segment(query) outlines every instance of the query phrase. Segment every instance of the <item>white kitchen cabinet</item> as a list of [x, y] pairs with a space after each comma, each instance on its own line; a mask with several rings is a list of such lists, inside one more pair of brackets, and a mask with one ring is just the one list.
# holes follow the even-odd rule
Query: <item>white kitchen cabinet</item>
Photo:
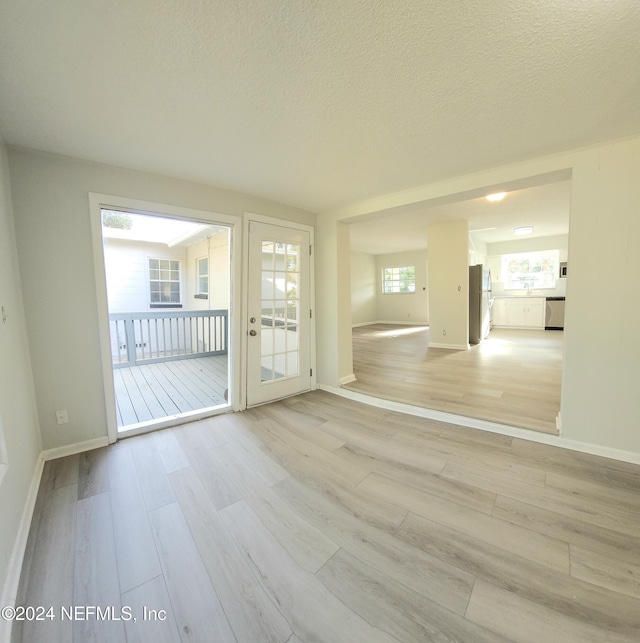
[[545, 316], [545, 298], [537, 297], [507, 297], [503, 298], [495, 298], [493, 306], [493, 320], [494, 326], [521, 328], [543, 329]]
[[492, 306], [492, 322], [494, 326], [508, 326], [508, 309], [507, 311], [508, 299], [506, 298], [494, 298]]

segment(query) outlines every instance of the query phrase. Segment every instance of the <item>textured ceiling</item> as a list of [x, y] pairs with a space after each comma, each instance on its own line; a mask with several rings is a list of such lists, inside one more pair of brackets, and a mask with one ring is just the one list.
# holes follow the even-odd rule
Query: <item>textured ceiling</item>
[[422, 249], [428, 247], [427, 228], [430, 223], [462, 219], [467, 220], [473, 240], [479, 240], [486, 244], [524, 239], [513, 234], [513, 228], [533, 224], [534, 232], [525, 239], [569, 234], [570, 194], [570, 180], [543, 185], [509, 192], [501, 202], [491, 203], [483, 197], [435, 207], [416, 207], [404, 212], [373, 217], [361, 222], [350, 225], [351, 248], [356, 251], [374, 254], [383, 254]]
[[319, 212], [359, 200], [514, 161], [640, 132], [640, 3], [636, 0], [468, 0], [460, 3], [423, 0], [216, 0], [183, 1], [177, 0], [0, 0], [0, 133], [10, 143], [236, 189]]

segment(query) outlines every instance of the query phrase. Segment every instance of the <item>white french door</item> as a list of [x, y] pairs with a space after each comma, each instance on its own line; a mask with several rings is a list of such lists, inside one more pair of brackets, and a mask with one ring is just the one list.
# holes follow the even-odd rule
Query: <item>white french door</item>
[[247, 406], [252, 406], [310, 390], [311, 381], [310, 235], [308, 231], [252, 221], [249, 226], [248, 329], [247, 370]]

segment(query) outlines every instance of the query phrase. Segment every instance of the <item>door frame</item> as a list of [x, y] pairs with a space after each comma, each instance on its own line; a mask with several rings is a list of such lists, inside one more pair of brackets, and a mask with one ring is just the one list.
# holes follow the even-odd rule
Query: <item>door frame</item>
[[[230, 253], [230, 277], [231, 284], [229, 316], [229, 353], [228, 368], [230, 408], [235, 411], [242, 409], [242, 389], [243, 373], [241, 329], [243, 302], [240, 292], [242, 277], [241, 247], [242, 221], [240, 217], [213, 212], [150, 202], [119, 196], [89, 193], [90, 218], [101, 357], [106, 410], [108, 441], [113, 444], [118, 438], [116, 403], [112, 366], [108, 312], [108, 303], [101, 220], [101, 209], [111, 209], [140, 214], [190, 220], [211, 224], [217, 223], [229, 226], [231, 230]], [[127, 432], [127, 436], [177, 425], [185, 420], [172, 416], [164, 420], [160, 420], [147, 427]], [[226, 412], [226, 408], [221, 411], [206, 411], [189, 414], [189, 421]]]
[[311, 380], [310, 385], [311, 390], [317, 389], [316, 338], [316, 316], [315, 279], [315, 227], [291, 221], [258, 214], [250, 212], [245, 212], [243, 228], [243, 250], [242, 273], [243, 306], [241, 326], [243, 377], [240, 388], [243, 409], [247, 408], [248, 349], [248, 341], [249, 277], [249, 246], [250, 224], [254, 222], [283, 227], [308, 232], [310, 243], [312, 249], [309, 264], [309, 300], [312, 313], [309, 330]]

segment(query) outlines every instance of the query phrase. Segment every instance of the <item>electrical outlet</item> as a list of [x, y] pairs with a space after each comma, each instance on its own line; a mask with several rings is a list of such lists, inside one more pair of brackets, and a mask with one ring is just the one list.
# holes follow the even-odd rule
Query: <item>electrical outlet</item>
[[68, 415], [66, 410], [60, 410], [56, 411], [56, 420], [58, 425], [62, 425], [68, 423]]

